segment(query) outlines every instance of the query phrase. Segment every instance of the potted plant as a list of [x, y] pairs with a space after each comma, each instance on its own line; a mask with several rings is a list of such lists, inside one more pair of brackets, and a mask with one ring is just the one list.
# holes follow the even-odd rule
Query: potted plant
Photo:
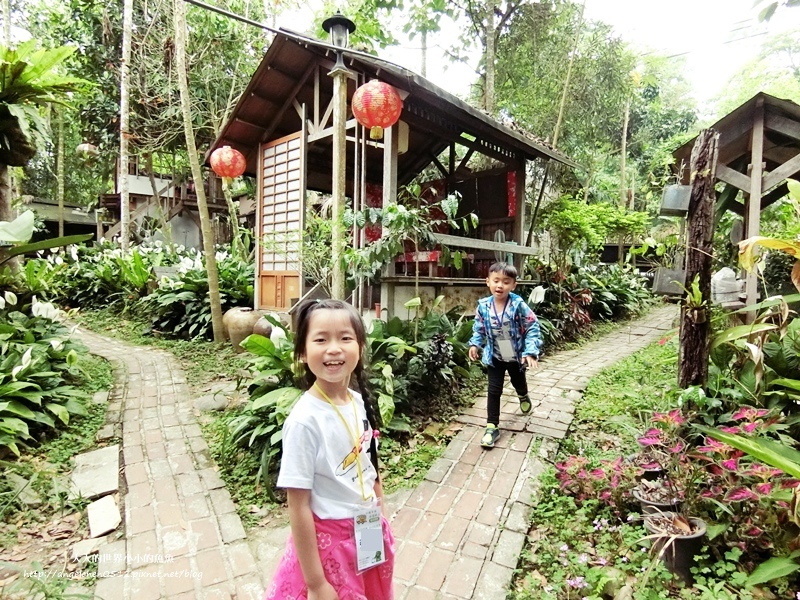
[[683, 266], [684, 244], [677, 233], [670, 233], [658, 239], [651, 237], [646, 238], [641, 246], [632, 248], [630, 253], [635, 256], [639, 256], [643, 260], [651, 265], [653, 272], [653, 281], [652, 290], [654, 294], [670, 296], [680, 296], [685, 283], [686, 271]]
[[663, 458], [659, 465], [664, 477], [652, 481], [642, 480], [631, 494], [640, 502], [645, 527], [650, 533], [649, 538], [653, 540], [653, 548], [669, 570], [679, 577], [689, 586], [692, 582], [691, 567], [694, 562], [694, 557], [700, 550], [707, 527], [702, 518], [687, 516], [687, 512], [693, 510], [697, 497], [697, 487], [700, 471], [697, 465], [686, 452], [687, 444], [679, 434], [680, 428], [687, 422], [679, 408], [666, 413], [655, 413], [651, 419], [651, 426], [637, 441], [643, 448], [647, 448], [650, 455]]

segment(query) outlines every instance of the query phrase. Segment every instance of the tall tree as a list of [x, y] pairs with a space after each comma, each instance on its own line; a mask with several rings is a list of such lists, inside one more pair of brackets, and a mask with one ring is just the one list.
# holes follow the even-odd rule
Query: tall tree
[[130, 233], [130, 209], [128, 177], [129, 153], [129, 147], [128, 143], [130, 135], [129, 122], [130, 118], [129, 109], [129, 77], [131, 54], [131, 45], [133, 13], [133, 0], [123, 0], [123, 14], [122, 55], [120, 65], [120, 133], [119, 158], [117, 170], [117, 186], [119, 191], [120, 205], [120, 245], [123, 251], [127, 250]]
[[469, 27], [462, 37], [462, 41], [466, 46], [473, 44], [476, 39], [481, 48], [483, 73], [480, 93], [481, 107], [490, 114], [496, 114], [496, 86], [495, 82], [498, 57], [498, 44], [501, 34], [506, 30], [510, 20], [522, 7], [536, 7], [536, 4], [525, 3], [525, 0], [516, 1], [512, 0], [450, 0], [457, 9], [468, 21]]
[[427, 59], [429, 35], [439, 32], [441, 28], [440, 22], [443, 17], [453, 17], [453, 8], [444, 0], [411, 0], [411, 4], [404, 8], [409, 16], [402, 30], [413, 40], [419, 34], [421, 46], [421, 66], [420, 73], [423, 77], [427, 77]]
[[197, 182], [196, 190], [203, 242], [203, 248], [208, 277], [213, 336], [216, 343], [224, 342], [218, 272], [215, 254], [216, 251], [204, 189], [201, 183], [203, 179], [195, 141], [186, 63], [186, 21], [184, 0], [174, 0], [175, 53], [177, 72], [177, 81], [180, 92], [182, 115], [185, 132], [186, 148], [189, 157], [193, 179]]

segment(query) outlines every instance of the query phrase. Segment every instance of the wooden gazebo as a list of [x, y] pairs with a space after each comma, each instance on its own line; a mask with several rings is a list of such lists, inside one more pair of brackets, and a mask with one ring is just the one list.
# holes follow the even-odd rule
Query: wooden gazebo
[[[718, 156], [715, 173], [716, 181], [725, 184], [717, 193], [716, 212], [730, 210], [744, 217], [744, 238], [759, 235], [760, 211], [788, 194], [787, 179], [797, 177], [800, 172], [800, 105], [788, 100], [779, 99], [764, 93], [759, 93], [710, 127], [719, 133]], [[688, 184], [690, 175], [688, 167], [696, 137], [673, 152], [682, 183]], [[757, 302], [757, 279], [755, 273], [749, 273], [746, 282], [746, 305]]]
[[[573, 167], [577, 164], [541, 140], [494, 119], [413, 72], [369, 54], [339, 47], [289, 31], [280, 29], [207, 157], [216, 148], [229, 144], [247, 157], [246, 174], [257, 178], [256, 237], [269, 243], [259, 244], [256, 273], [256, 307], [286, 310], [311, 287], [305, 279], [298, 249], [304, 227], [307, 191], [332, 192], [333, 81], [329, 74], [340, 51], [348, 70], [347, 97], [346, 193], [356, 209], [395, 202], [398, 189], [432, 166], [439, 180], [434, 184], [440, 192], [461, 191], [463, 213], [477, 212], [482, 224], [472, 237], [457, 237], [462, 232], [442, 232], [440, 242], [482, 253], [509, 252], [519, 256], [536, 252], [524, 245], [525, 204], [524, 199], [526, 160], [556, 161]], [[353, 117], [348, 104], [358, 86], [376, 77], [396, 87], [405, 103], [399, 122], [386, 131], [382, 141], [371, 141]], [[353, 303], [367, 308], [378, 302], [393, 315], [402, 305], [402, 294], [395, 299], [395, 289], [414, 279], [401, 277], [392, 264], [378, 288], [358, 290]], [[468, 277], [436, 270], [435, 255], [421, 257], [429, 262], [421, 282], [437, 294], [443, 286], [474, 286], [482, 280], [479, 268]], [[480, 154], [489, 159], [475, 161]], [[493, 241], [502, 237], [506, 243]]]

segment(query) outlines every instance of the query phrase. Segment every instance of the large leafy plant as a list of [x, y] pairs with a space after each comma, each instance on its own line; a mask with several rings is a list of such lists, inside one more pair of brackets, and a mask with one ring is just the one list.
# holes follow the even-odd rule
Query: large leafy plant
[[13, 49], [0, 44], [0, 163], [11, 166], [24, 166], [33, 155], [37, 146], [44, 147], [48, 128], [40, 112], [41, 107], [54, 104], [63, 104], [67, 93], [85, 87], [87, 82], [79, 78], [59, 74], [58, 69], [77, 48], [73, 46], [63, 46], [51, 49], [37, 49], [38, 40], [30, 40]]
[[19, 456], [20, 446], [32, 443], [38, 432], [56, 428], [61, 424], [68, 424], [71, 414], [86, 414], [81, 400], [85, 395], [72, 384], [76, 376], [77, 353], [86, 351], [84, 347], [70, 339], [70, 330], [61, 323], [63, 316], [53, 305], [34, 300], [31, 304], [19, 306], [15, 294], [7, 292], [0, 299], [0, 444]]
[[[283, 335], [274, 336], [275, 340], [256, 334], [250, 335], [241, 342], [242, 347], [251, 354], [248, 365], [254, 377], [249, 388], [250, 396], [249, 401], [240, 414], [230, 421], [230, 439], [234, 445], [247, 448], [259, 457], [258, 480], [266, 479], [276, 471], [282, 449], [282, 427], [292, 408], [302, 394], [302, 390], [294, 386], [293, 334], [275, 318], [267, 316], [274, 329], [282, 331]], [[267, 493], [273, 498], [271, 485], [266, 485]]]
[[[208, 275], [199, 257], [193, 261], [189, 260], [179, 268], [176, 276], [162, 278], [154, 291], [140, 301], [138, 309], [146, 314], [151, 319], [152, 329], [167, 336], [191, 338], [202, 337], [212, 338], [210, 298], [208, 292]], [[223, 312], [237, 306], [252, 306], [253, 294], [254, 266], [251, 262], [221, 252], [218, 257], [218, 267], [221, 305]]]
[[789, 302], [800, 300], [800, 295], [770, 299], [742, 310], [759, 311], [752, 324], [735, 326], [723, 331], [713, 338], [710, 356], [708, 392], [711, 397], [719, 400], [716, 411], [708, 409], [706, 415], [712, 424], [714, 415], [737, 409], [739, 405], [746, 404], [762, 407], [772, 407], [791, 408], [800, 398], [800, 322], [789, 308]]

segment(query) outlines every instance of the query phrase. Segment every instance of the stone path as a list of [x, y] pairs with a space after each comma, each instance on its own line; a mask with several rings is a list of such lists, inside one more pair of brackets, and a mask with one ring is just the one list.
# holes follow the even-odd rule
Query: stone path
[[122, 439], [121, 490], [125, 536], [98, 548], [98, 581], [95, 592], [95, 600], [177, 600], [214, 599], [261, 600], [265, 584], [245, 537], [245, 533], [228, 490], [218, 475], [197, 422], [185, 377], [177, 360], [169, 352], [133, 346], [81, 330], [78, 334], [92, 352], [112, 361], [115, 369], [115, 383], [110, 395], [106, 418]]
[[[283, 549], [288, 527], [252, 532], [248, 541], [232, 500], [212, 462], [197, 422], [187, 383], [175, 357], [163, 351], [132, 346], [81, 330], [78, 334], [94, 353], [114, 361], [115, 381], [107, 411], [107, 422], [122, 439], [121, 489], [125, 535], [99, 548], [96, 600], [260, 599]], [[514, 390], [506, 388], [501, 408], [501, 437], [495, 449], [486, 452], [478, 444], [485, 425], [485, 396], [458, 418], [463, 427], [417, 488], [386, 499], [397, 541], [396, 600], [457, 599], [503, 599], [524, 544], [531, 501], [531, 479], [545, 467], [542, 459], [552, 455], [569, 428], [575, 404], [590, 377], [604, 367], [644, 347], [669, 329], [676, 314], [674, 306], [666, 306], [602, 339], [544, 359], [537, 371], [528, 373], [533, 409], [529, 416], [520, 415]]]

